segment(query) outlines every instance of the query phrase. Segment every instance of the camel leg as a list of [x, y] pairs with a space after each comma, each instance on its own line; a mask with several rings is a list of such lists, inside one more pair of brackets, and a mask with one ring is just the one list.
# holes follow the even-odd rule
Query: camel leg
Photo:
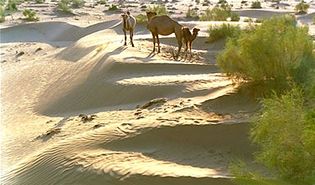
[[127, 30], [123, 29], [125, 42], [124, 43], [125, 47], [127, 44], [127, 38], [126, 31]]
[[190, 58], [192, 58], [192, 42], [189, 43], [190, 54]]
[[151, 52], [155, 52], [155, 36], [152, 32], [153, 42], [153, 51]]
[[182, 45], [182, 41], [180, 40], [178, 40], [178, 48], [177, 59], [179, 57]]
[[133, 47], [134, 47], [133, 38], [133, 30], [130, 30], [130, 38], [132, 46]]
[[160, 42], [158, 34], [156, 35], [158, 47], [158, 53], [160, 53]]
[[189, 46], [188, 47], [188, 43], [189, 42], [185, 41], [186, 48], [185, 49], [185, 61], [187, 57], [188, 48]]
[[178, 44], [178, 52], [176, 58], [178, 58], [181, 50], [182, 45], [182, 41], [183, 37], [181, 29], [180, 31], [176, 31], [175, 29], [175, 34]]

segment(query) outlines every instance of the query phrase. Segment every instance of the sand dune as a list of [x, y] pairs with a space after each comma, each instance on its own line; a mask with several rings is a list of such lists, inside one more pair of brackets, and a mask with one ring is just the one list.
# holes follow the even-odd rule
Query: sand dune
[[[93, 182], [93, 184], [102, 184], [105, 182], [112, 184], [145, 184], [150, 182], [174, 184], [183, 183], [183, 184], [198, 183], [204, 184], [208, 183], [223, 184], [230, 184], [228, 175], [226, 171], [222, 166], [226, 166], [226, 162], [237, 156], [248, 159], [252, 151], [246, 134], [247, 124], [193, 125], [162, 126], [146, 127], [140, 129], [132, 125], [126, 125], [122, 124], [115, 127], [104, 128], [82, 134], [66, 140], [48, 148], [29, 158], [18, 166], [5, 177], [4, 182], [8, 184], [48, 184], [85, 184], [89, 182]], [[182, 178], [186, 180], [181, 182]]]
[[[137, 28], [135, 40], [136, 48], [123, 46], [120, 19], [83, 28], [60, 22], [49, 22], [34, 24], [27, 24], [1, 30], [2, 36], [1, 43], [32, 42], [49, 44], [54, 47], [62, 47], [45, 51], [45, 55], [38, 54], [34, 60], [21, 59], [21, 63], [15, 63], [5, 67], [2, 85], [4, 107], [7, 111], [5, 117], [6, 122], [5, 129], [15, 131], [4, 142], [11, 156], [16, 153], [1, 180], [6, 184], [40, 185], [45, 184], [133, 184], [181, 184], [209, 184], [232, 185], [228, 167], [235, 158], [241, 158], [250, 163], [254, 149], [249, 143], [247, 134], [248, 128], [247, 120], [238, 118], [235, 113], [251, 113], [257, 106], [257, 102], [248, 100], [246, 96], [236, 91], [232, 81], [222, 74], [214, 64], [216, 53], [223, 48], [225, 42], [221, 41], [211, 44], [204, 43], [208, 23], [188, 22], [182, 24], [189, 26], [202, 28], [201, 37], [197, 38], [194, 44], [196, 57], [201, 55], [209, 61], [202, 63], [192, 63], [187, 60], [174, 61], [168, 49], [172, 50], [176, 44], [174, 36], [161, 38], [163, 54], [156, 55], [151, 53], [152, 45], [149, 34], [142, 25]], [[165, 103], [146, 108], [136, 108], [155, 98], [165, 98]], [[95, 114], [95, 118], [84, 122], [79, 114]], [[24, 150], [16, 147], [16, 143], [21, 143], [29, 148]], [[20, 88], [12, 88], [12, 84]]]

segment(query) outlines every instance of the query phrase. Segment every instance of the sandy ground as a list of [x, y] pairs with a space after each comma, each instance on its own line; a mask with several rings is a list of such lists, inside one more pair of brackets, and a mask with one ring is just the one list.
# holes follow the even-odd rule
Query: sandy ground
[[[151, 54], [152, 45], [150, 34], [143, 25], [138, 25], [135, 32], [135, 47], [124, 46], [119, 12], [113, 13], [104, 12], [105, 7], [87, 5], [83, 8], [76, 10], [74, 16], [62, 16], [55, 12], [53, 3], [44, 4], [40, 6], [29, 3], [20, 6], [31, 6], [43, 14], [39, 23], [23, 23], [18, 12], [1, 25], [1, 135], [1, 179], [4, 184], [126, 184], [231, 184], [228, 167], [233, 160], [240, 158], [252, 165], [254, 148], [248, 140], [248, 120], [260, 107], [251, 90], [246, 88], [242, 89], [221, 73], [215, 63], [215, 57], [224, 47], [223, 40], [209, 45], [205, 43], [206, 32], [209, 24], [222, 24], [218, 22], [207, 22], [189, 21], [179, 18], [181, 24], [191, 27], [198, 27], [202, 30], [193, 45], [193, 56], [186, 58], [183, 52], [178, 60], [173, 60], [173, 54], [176, 47], [174, 35], [161, 38], [162, 52], [158, 54]], [[266, 8], [262, 10], [238, 10], [243, 17], [259, 18], [292, 11], [287, 9], [273, 10]], [[311, 21], [313, 13], [298, 17], [301, 24], [311, 25], [310, 33], [315, 33]], [[178, 12], [174, 14], [174, 18], [181, 14], [179, 7]], [[180, 2], [177, 7], [184, 6], [184, 2]]]

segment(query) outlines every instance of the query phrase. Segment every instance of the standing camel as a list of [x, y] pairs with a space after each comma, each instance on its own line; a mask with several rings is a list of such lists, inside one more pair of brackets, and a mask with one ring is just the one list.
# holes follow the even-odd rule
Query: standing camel
[[136, 24], [136, 20], [132, 15], [131, 16], [129, 11], [126, 11], [128, 12], [121, 15], [123, 19], [123, 29], [125, 41], [124, 44], [126, 47], [127, 43], [127, 36], [126, 32], [129, 31], [130, 35], [130, 39], [132, 47], [134, 47], [133, 38], [133, 34]]
[[183, 40], [186, 46], [185, 51], [186, 55], [184, 56], [187, 56], [187, 51], [189, 47], [190, 54], [190, 58], [192, 56], [192, 52], [191, 51], [192, 47], [192, 43], [196, 38], [200, 29], [196, 28], [193, 29], [193, 33], [192, 35], [189, 29], [190, 28], [185, 27], [182, 28], [183, 36]]
[[157, 41], [158, 49], [158, 53], [160, 53], [160, 43], [158, 35], [169, 35], [173, 33], [175, 33], [178, 45], [178, 50], [177, 57], [179, 56], [182, 45], [182, 41], [183, 37], [182, 28], [183, 26], [166, 15], [162, 15], [158, 16], [155, 12], [147, 12], [148, 23], [147, 27], [152, 34], [153, 40], [153, 52], [155, 52], [155, 46]]

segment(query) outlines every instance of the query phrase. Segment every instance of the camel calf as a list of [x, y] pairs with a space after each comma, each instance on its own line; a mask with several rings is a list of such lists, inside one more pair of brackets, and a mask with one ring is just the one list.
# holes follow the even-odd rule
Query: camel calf
[[128, 12], [121, 15], [123, 19], [123, 29], [125, 41], [124, 44], [126, 47], [127, 43], [127, 37], [126, 32], [129, 31], [130, 35], [130, 39], [132, 47], [134, 47], [133, 38], [133, 33], [136, 25], [136, 21], [135, 17], [131, 16], [129, 11], [126, 11]]
[[183, 40], [186, 46], [185, 50], [186, 54], [185, 56], [187, 56], [187, 51], [189, 47], [190, 53], [190, 57], [192, 54], [191, 50], [192, 48], [192, 43], [196, 38], [200, 29], [196, 28], [193, 29], [193, 35], [190, 31], [189, 28], [185, 27], [182, 28], [183, 36]]

